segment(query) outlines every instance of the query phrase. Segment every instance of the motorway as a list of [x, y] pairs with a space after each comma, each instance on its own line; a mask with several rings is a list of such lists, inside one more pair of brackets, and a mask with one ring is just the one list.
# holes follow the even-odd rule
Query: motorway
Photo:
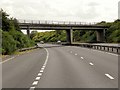
[[2, 63], [2, 79], [3, 88], [52, 88], [118, 88], [118, 55], [96, 50], [78, 47], [72, 46], [53, 45], [51, 44], [39, 44], [40, 47], [43, 47], [32, 52], [24, 54], [8, 60], [7, 61]]

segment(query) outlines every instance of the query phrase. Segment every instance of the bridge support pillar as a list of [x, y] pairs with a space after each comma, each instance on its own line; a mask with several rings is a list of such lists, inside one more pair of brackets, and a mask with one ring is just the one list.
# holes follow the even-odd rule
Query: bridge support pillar
[[27, 30], [27, 34], [29, 38], [30, 36], [30, 28], [28, 26]]
[[67, 36], [67, 42], [68, 44], [72, 44], [73, 40], [73, 30], [71, 28], [70, 30], [66, 30]]
[[105, 40], [105, 30], [97, 30], [96, 32], [97, 38], [97, 42], [104, 42]]

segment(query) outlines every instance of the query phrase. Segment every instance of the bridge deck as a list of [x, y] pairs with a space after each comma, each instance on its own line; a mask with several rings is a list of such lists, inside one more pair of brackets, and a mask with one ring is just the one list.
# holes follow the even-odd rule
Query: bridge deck
[[81, 29], [79, 30], [100, 30], [103, 29], [101, 30], [106, 29], [109, 27], [102, 25], [98, 25], [98, 24], [94, 22], [90, 23], [82, 22], [66, 22], [62, 21], [64, 22], [60, 21], [59, 22], [53, 21], [29, 21], [23, 20], [25, 21], [19, 21], [20, 28], [22, 29], [26, 29], [30, 28], [28, 29], [42, 30], [64, 30], [71, 29], [75, 30], [73, 29], [77, 30]]

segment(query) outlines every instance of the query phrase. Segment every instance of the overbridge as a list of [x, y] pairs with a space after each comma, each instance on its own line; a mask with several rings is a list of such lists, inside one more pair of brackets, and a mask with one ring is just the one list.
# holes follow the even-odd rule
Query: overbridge
[[98, 25], [97, 23], [93, 22], [94, 23], [79, 22], [73, 22], [57, 21], [45, 21], [29, 20], [18, 20], [20, 28], [20, 29], [25, 30], [27, 30], [28, 37], [30, 34], [30, 30], [66, 30], [67, 36], [67, 41], [70, 45], [72, 43], [73, 39], [73, 35], [72, 31], [75, 30], [94, 30], [96, 31], [97, 41], [99, 42], [103, 42], [105, 39], [105, 32], [107, 28], [108, 30], [108, 27], [103, 25]]

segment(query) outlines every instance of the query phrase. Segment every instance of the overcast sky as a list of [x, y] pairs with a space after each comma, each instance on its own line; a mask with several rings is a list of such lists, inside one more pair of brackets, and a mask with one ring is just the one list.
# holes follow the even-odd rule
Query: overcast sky
[[118, 1], [120, 1], [120, 0], [0, 0], [0, 8], [1, 8], [9, 14], [9, 15], [18, 19], [22, 19], [39, 20], [47, 20], [64, 21], [75, 21], [84, 22], [82, 21], [91, 22], [108, 21], [113, 21], [117, 19], [118, 19]]
[[53, 20], [57, 21], [58, 20], [75, 21], [103, 21], [101, 20], [108, 21], [112, 21], [118, 18], [118, 1], [120, 1], [120, 0], [0, 0], [0, 7], [13, 17], [15, 17], [19, 19], [29, 19], [38, 20], [36, 19], [43, 20]]

